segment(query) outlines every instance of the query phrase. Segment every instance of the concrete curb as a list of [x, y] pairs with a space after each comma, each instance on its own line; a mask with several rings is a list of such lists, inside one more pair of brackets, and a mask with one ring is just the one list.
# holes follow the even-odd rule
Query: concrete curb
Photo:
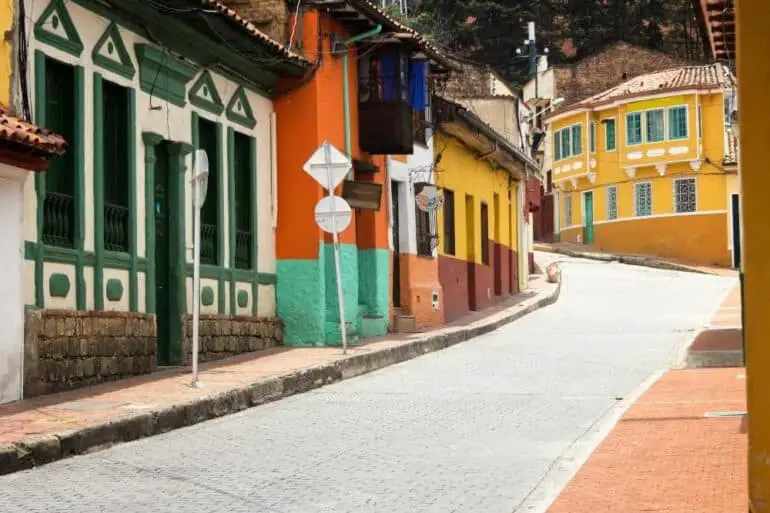
[[72, 456], [97, 451], [118, 443], [131, 441], [188, 426], [318, 388], [412, 359], [428, 353], [444, 349], [498, 329], [530, 313], [556, 302], [562, 286], [560, 281], [552, 291], [527, 307], [487, 322], [481, 320], [468, 327], [462, 327], [424, 336], [398, 345], [367, 353], [356, 354], [336, 361], [300, 370], [214, 395], [151, 411], [132, 415], [82, 429], [62, 432], [27, 440], [20, 443], [0, 445], [0, 475], [28, 469]]
[[556, 248], [548, 246], [541, 246], [536, 244], [533, 248], [537, 251], [560, 254], [567, 256], [605, 262], [615, 262], [625, 264], [665, 270], [669, 270], [711, 275], [714, 274], [707, 271], [696, 268], [670, 262], [646, 257], [627, 255], [619, 255], [592, 253], [584, 252], [562, 248]]
[[745, 365], [743, 352], [740, 350], [717, 350], [713, 351], [702, 351], [688, 352], [686, 363], [686, 368], [725, 368], [742, 367]]

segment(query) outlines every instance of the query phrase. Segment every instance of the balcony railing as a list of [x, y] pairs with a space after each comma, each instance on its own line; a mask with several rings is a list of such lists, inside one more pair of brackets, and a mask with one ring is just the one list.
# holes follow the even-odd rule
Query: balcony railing
[[251, 269], [251, 257], [252, 235], [250, 231], [242, 230], [236, 230], [235, 245], [235, 253], [234, 258], [235, 268], [244, 269]]
[[67, 194], [52, 192], [48, 192], [44, 200], [43, 211], [43, 222], [41, 238], [44, 244], [70, 248], [74, 247], [75, 233], [75, 201], [73, 196]]
[[104, 246], [106, 250], [118, 252], [129, 252], [129, 208], [105, 202], [104, 207]]

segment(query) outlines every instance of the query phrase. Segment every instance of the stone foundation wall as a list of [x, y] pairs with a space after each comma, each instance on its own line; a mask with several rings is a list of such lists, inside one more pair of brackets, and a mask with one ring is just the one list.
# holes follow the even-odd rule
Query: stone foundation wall
[[[245, 353], [252, 352], [282, 345], [284, 332], [282, 321], [275, 319], [221, 315], [201, 315], [200, 319], [199, 350], [199, 362], [213, 361]], [[192, 352], [192, 315], [186, 315], [184, 321], [183, 346], [183, 365], [190, 365]]]
[[156, 324], [154, 315], [124, 312], [109, 312], [27, 309], [25, 323], [24, 396], [30, 397], [73, 389], [151, 372], [156, 369]]

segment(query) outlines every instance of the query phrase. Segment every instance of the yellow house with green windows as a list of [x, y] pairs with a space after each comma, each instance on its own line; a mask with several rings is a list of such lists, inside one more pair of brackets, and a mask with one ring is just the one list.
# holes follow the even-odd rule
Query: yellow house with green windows
[[589, 245], [601, 251], [649, 255], [709, 265], [737, 266], [740, 258], [739, 191], [735, 140], [729, 128], [729, 113], [735, 97], [735, 78], [725, 65], [713, 65], [681, 67], [639, 76], [587, 99], [554, 112], [547, 120], [553, 182], [557, 194], [556, 217], [561, 241]]

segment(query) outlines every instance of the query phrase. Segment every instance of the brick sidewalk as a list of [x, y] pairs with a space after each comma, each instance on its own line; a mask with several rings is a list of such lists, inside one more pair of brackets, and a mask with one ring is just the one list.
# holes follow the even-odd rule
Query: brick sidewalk
[[40, 397], [0, 406], [0, 474], [13, 472], [113, 443], [131, 440], [189, 425], [358, 375], [444, 348], [493, 330], [556, 300], [559, 292], [559, 285], [547, 283], [542, 276], [533, 276], [527, 291], [483, 312], [476, 312], [460, 322], [429, 332], [383, 338], [362, 346], [350, 348], [346, 357], [339, 348], [280, 348], [202, 365], [200, 379], [204, 388], [191, 388], [189, 369], [175, 369], [83, 389]]
[[648, 390], [631, 408], [563, 491], [547, 513], [627, 513], [646, 512], [667, 513], [744, 513], [747, 509], [747, 437], [742, 416], [706, 417], [721, 412], [745, 412], [745, 377], [743, 369], [672, 370]]

